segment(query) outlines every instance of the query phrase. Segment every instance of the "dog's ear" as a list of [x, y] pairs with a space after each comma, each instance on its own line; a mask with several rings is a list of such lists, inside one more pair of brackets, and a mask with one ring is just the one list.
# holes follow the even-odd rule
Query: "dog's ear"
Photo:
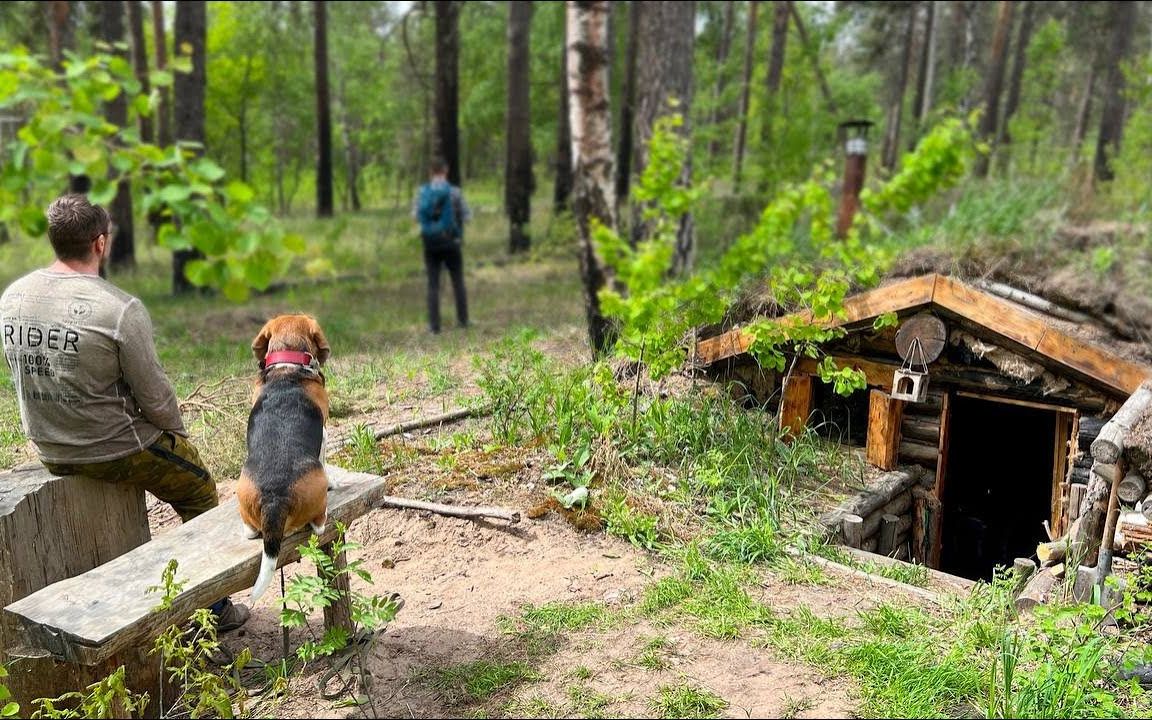
[[262, 362], [266, 356], [268, 351], [268, 346], [272, 336], [271, 321], [269, 321], [261, 329], [252, 342], [251, 347], [254, 355], [258, 362]]
[[316, 360], [321, 365], [325, 364], [330, 354], [330, 346], [318, 322], [313, 318], [309, 317], [309, 321], [311, 338], [317, 349]]

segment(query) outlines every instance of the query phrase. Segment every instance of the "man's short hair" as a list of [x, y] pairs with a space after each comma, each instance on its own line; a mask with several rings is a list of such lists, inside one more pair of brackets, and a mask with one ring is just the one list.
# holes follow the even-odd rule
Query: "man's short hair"
[[434, 175], [445, 174], [448, 172], [448, 166], [447, 162], [440, 158], [434, 158], [429, 165], [430, 173]]
[[58, 198], [47, 208], [48, 236], [57, 257], [62, 260], [86, 260], [92, 252], [91, 244], [99, 235], [109, 231], [110, 218], [106, 210], [101, 206], [91, 204], [85, 195], [75, 194], [68, 194]]

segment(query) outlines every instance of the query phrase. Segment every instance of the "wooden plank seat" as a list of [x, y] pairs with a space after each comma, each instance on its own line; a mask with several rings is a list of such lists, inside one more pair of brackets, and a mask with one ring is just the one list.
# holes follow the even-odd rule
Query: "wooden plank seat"
[[[263, 543], [245, 538], [235, 498], [216, 508], [112, 560], [76, 576], [52, 584], [4, 607], [4, 623], [18, 632], [20, 642], [11, 644], [10, 656], [42, 656], [46, 651], [57, 659], [90, 667], [148, 644], [169, 625], [184, 623], [195, 609], [205, 607], [227, 595], [251, 588], [258, 572]], [[383, 478], [327, 465], [327, 473], [336, 486], [329, 494], [329, 516], [322, 542], [335, 538], [337, 522], [348, 524], [378, 505], [386, 490]], [[154, 612], [162, 596], [146, 591], [149, 587], [160, 585], [163, 571], [171, 559], [179, 561], [175, 579], [186, 583], [168, 611]], [[297, 544], [307, 542], [311, 531], [307, 527], [284, 540], [280, 565], [298, 560]]]

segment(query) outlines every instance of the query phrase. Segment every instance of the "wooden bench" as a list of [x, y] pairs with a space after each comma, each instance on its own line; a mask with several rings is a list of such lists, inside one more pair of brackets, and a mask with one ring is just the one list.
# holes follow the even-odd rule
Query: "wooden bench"
[[[50, 658], [56, 665], [61, 692], [78, 688], [80, 678], [93, 671], [107, 672], [124, 663], [132, 690], [149, 690], [159, 682], [157, 659], [145, 657], [155, 637], [173, 623], [183, 624], [195, 609], [205, 607], [223, 597], [250, 588], [259, 570], [262, 542], [244, 538], [235, 498], [211, 511], [77, 575], [56, 582], [5, 605], [2, 624], [11, 631], [6, 643], [9, 656], [17, 659]], [[337, 487], [329, 492], [329, 517], [323, 543], [335, 538], [337, 522], [347, 525], [379, 504], [386, 490], [382, 477], [327, 466], [328, 475]], [[147, 589], [161, 584], [163, 571], [172, 558], [179, 562], [175, 580], [186, 583], [168, 611], [154, 612], [162, 596]], [[298, 560], [297, 544], [306, 543], [311, 532], [306, 529], [284, 539], [280, 565]], [[89, 542], [112, 530], [101, 521], [89, 527]]]

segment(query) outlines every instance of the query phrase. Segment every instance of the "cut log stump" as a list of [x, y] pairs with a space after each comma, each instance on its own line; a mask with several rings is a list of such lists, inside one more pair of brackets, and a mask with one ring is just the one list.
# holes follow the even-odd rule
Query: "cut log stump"
[[1016, 609], [1022, 613], [1028, 612], [1037, 606], [1045, 602], [1057, 582], [1057, 577], [1053, 572], [1052, 568], [1041, 568], [1027, 583], [1015, 602]]
[[[53, 477], [39, 462], [0, 474], [0, 602], [4, 607], [59, 581], [82, 574], [147, 542], [151, 538], [143, 491], [77, 477]], [[146, 670], [157, 665], [138, 652], [120, 653], [100, 665], [86, 668], [56, 661], [46, 653], [24, 654], [17, 649], [24, 644], [18, 623], [6, 614], [0, 622], [0, 661], [10, 662], [8, 684], [14, 700], [30, 713], [33, 699], [44, 697], [52, 698], [95, 682], [123, 664], [147, 676], [144, 683], [150, 690], [157, 679], [157, 672]]]

